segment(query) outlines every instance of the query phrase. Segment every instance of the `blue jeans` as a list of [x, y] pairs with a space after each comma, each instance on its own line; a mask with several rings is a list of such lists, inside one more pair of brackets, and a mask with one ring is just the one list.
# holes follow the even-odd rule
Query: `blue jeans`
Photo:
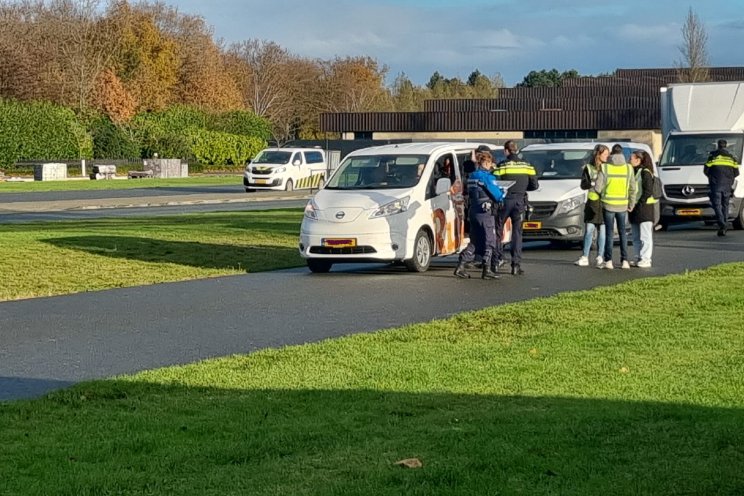
[[620, 240], [620, 244], [621, 262], [628, 260], [627, 253], [627, 238], [626, 227], [627, 211], [619, 212], [613, 212], [605, 210], [603, 213], [604, 217], [606, 233], [606, 240], [604, 250], [604, 259], [606, 263], [612, 261], [613, 235], [614, 228], [613, 224], [617, 223], [617, 228]]
[[606, 234], [606, 229], [604, 224], [597, 226], [591, 223], [585, 223], [585, 231], [583, 249], [582, 255], [588, 258], [593, 243], [593, 239], [595, 231], [598, 231], [597, 240], [597, 255], [602, 257], [604, 249]]

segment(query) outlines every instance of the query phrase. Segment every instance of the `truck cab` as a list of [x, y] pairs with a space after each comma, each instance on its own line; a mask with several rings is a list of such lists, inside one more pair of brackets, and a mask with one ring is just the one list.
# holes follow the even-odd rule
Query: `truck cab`
[[[662, 129], [665, 141], [659, 165], [659, 176], [663, 185], [663, 195], [661, 199], [661, 224], [664, 229], [674, 223], [694, 221], [713, 221], [715, 217], [709, 198], [708, 180], [703, 171], [710, 153], [715, 150], [717, 141], [724, 138], [728, 144], [727, 148], [739, 161], [740, 175], [742, 171], [742, 155], [744, 151], [744, 82], [724, 82], [720, 83], [701, 83], [673, 84], [661, 89], [661, 107]], [[744, 229], [744, 182], [737, 177], [729, 207], [729, 218], [737, 229]]]

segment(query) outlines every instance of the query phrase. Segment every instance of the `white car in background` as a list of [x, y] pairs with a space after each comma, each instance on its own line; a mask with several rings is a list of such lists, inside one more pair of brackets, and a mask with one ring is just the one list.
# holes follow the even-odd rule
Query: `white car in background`
[[245, 167], [243, 182], [246, 192], [251, 192], [255, 190], [277, 190], [292, 191], [296, 189], [318, 189], [323, 187], [327, 170], [326, 156], [324, 150], [313, 148], [267, 148], [258, 153]]

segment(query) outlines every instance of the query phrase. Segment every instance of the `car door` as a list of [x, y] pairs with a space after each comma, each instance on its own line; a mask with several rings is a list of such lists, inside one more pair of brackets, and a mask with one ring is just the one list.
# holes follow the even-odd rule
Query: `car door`
[[[430, 209], [432, 217], [432, 224], [434, 228], [434, 242], [436, 253], [440, 255], [446, 255], [454, 253], [459, 250], [464, 234], [464, 201], [462, 195], [462, 183], [456, 157], [453, 153], [449, 152], [435, 157], [434, 164], [429, 177], [426, 190], [426, 201]], [[436, 195], [436, 184], [441, 179], [449, 179], [450, 183], [449, 189]], [[447, 162], [450, 166], [445, 169]]]

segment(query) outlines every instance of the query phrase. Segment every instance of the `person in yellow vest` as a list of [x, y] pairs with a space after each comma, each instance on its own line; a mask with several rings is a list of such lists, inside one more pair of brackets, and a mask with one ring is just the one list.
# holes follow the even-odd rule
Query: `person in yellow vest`
[[650, 268], [652, 263], [654, 222], [655, 218], [655, 205], [658, 201], [653, 196], [654, 173], [652, 160], [648, 153], [642, 150], [636, 150], [631, 153], [630, 162], [635, 171], [635, 178], [637, 189], [637, 200], [630, 214], [631, 228], [635, 258], [629, 265], [644, 268]]
[[616, 158], [610, 163], [603, 164], [595, 182], [594, 192], [599, 194], [603, 209], [603, 215], [606, 233], [606, 239], [603, 258], [605, 262], [598, 268], [609, 269], [614, 269], [612, 256], [613, 240], [613, 231], [616, 224], [620, 242], [620, 267], [624, 269], [630, 268], [627, 250], [627, 234], [626, 229], [627, 215], [635, 204], [637, 188], [632, 166], [626, 163], [615, 163], [621, 161]]
[[601, 266], [604, 262], [603, 256], [606, 235], [602, 207], [599, 194], [592, 190], [595, 184], [598, 173], [601, 169], [603, 163], [607, 161], [610, 151], [606, 145], [598, 144], [594, 149], [589, 163], [584, 166], [580, 185], [582, 190], [588, 190], [587, 199], [584, 210], [585, 231], [582, 256], [574, 263], [579, 266], [590, 266], [589, 257], [594, 238], [594, 233], [597, 232], [597, 248], [596, 267]]
[[739, 174], [739, 167], [738, 160], [726, 149], [727, 145], [727, 140], [720, 139], [717, 143], [717, 149], [711, 153], [704, 167], [704, 171], [709, 183], [709, 195], [719, 228], [718, 232], [718, 236], [725, 236], [727, 231], [728, 223], [729, 202], [734, 186], [735, 179]]

